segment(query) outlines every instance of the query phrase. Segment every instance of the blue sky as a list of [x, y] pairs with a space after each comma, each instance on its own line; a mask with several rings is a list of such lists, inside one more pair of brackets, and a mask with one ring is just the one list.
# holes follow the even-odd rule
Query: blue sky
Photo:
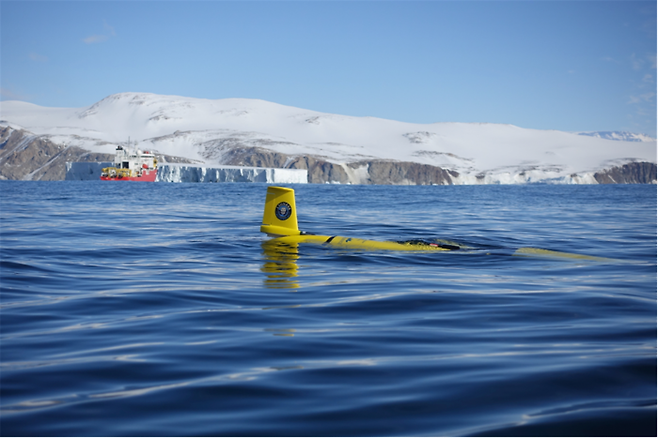
[[22, 100], [49, 107], [86, 107], [111, 94], [130, 91], [215, 99], [232, 97], [255, 98], [317, 111], [357, 116], [371, 116], [416, 123], [455, 122], [507, 123], [527, 128], [573, 131], [626, 130], [656, 136], [656, 1], [286, 1], [50, 1], [1, 1], [1, 100]]

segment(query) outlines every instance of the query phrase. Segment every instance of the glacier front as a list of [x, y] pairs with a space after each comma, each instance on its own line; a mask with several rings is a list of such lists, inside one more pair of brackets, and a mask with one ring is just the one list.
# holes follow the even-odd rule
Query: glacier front
[[[260, 182], [278, 184], [296, 184], [308, 182], [308, 172], [304, 169], [289, 169], [231, 166], [217, 166], [208, 167], [185, 164], [164, 164], [158, 167], [156, 182]], [[66, 167], [66, 180], [99, 180], [102, 168], [112, 166], [112, 162], [67, 162]]]

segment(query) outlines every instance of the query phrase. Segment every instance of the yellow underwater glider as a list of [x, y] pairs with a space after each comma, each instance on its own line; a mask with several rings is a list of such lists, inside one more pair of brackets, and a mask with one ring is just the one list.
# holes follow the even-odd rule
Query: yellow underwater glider
[[267, 190], [263, 219], [260, 231], [274, 238], [272, 243], [283, 243], [287, 244], [298, 243], [329, 245], [335, 247], [357, 249], [407, 251], [447, 251], [460, 249], [459, 246], [416, 240], [405, 242], [378, 241], [338, 236], [317, 235], [299, 230], [297, 218], [294, 189], [270, 186]]
[[[267, 243], [275, 245], [280, 243], [289, 245], [304, 244], [329, 245], [333, 247], [355, 249], [402, 251], [452, 251], [461, 249], [460, 246], [446, 243], [432, 242], [427, 242], [420, 240], [413, 240], [402, 242], [368, 240], [341, 236], [318, 235], [298, 230], [298, 225], [294, 190], [289, 188], [270, 186], [267, 190], [263, 218], [260, 231], [274, 238]], [[606, 262], [619, 261], [614, 259], [525, 247], [516, 250], [513, 255], [518, 256], [536, 256], [544, 258], [562, 258]]]

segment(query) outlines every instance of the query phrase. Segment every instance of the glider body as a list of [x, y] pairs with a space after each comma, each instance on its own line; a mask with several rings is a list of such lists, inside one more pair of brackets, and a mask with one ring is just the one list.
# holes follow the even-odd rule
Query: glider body
[[[325, 245], [340, 248], [370, 250], [411, 251], [443, 251], [460, 250], [460, 246], [444, 243], [413, 240], [403, 242], [383, 241], [378, 241], [332, 235], [318, 235], [301, 231], [298, 227], [294, 189], [270, 186], [267, 191], [262, 223], [260, 231], [274, 238], [268, 242], [275, 245], [279, 243], [294, 246], [298, 244], [308, 244]], [[599, 262], [612, 262], [612, 259], [527, 247], [516, 249], [512, 255], [519, 256], [536, 256], [544, 258], [556, 258], [594, 261]]]
[[357, 249], [405, 251], [446, 251], [460, 249], [456, 246], [433, 243], [428, 243], [418, 240], [414, 240], [406, 242], [378, 241], [339, 236], [317, 235], [300, 231], [298, 227], [294, 189], [270, 186], [267, 191], [263, 219], [260, 231], [265, 233], [274, 238], [272, 242], [284, 243], [288, 244], [297, 243], [328, 245], [335, 247]]

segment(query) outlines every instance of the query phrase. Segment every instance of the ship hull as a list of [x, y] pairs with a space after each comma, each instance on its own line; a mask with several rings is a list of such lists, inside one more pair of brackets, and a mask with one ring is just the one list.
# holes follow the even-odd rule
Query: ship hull
[[103, 181], [134, 181], [151, 182], [155, 182], [157, 174], [157, 170], [144, 170], [141, 177], [125, 177], [117, 176], [113, 177], [107, 176], [102, 176], [99, 178]]

